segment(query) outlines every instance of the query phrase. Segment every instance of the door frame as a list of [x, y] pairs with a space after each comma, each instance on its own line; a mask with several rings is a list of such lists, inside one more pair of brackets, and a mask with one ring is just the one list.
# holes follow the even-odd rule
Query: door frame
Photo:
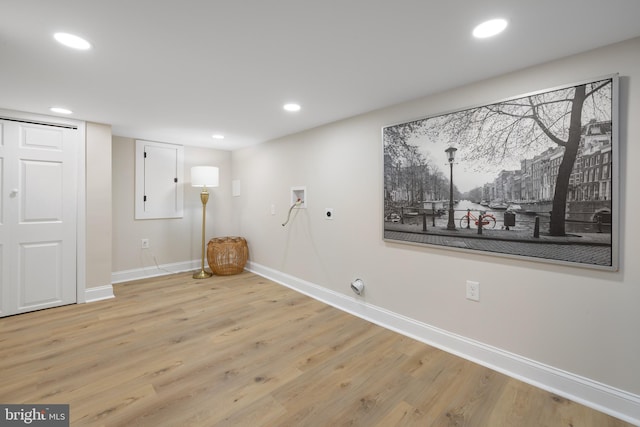
[[76, 304], [87, 303], [86, 292], [86, 157], [86, 123], [82, 121], [31, 113], [0, 109], [0, 119], [21, 122], [59, 127], [69, 127], [77, 129], [79, 143], [76, 148], [77, 160], [77, 177], [76, 212]]

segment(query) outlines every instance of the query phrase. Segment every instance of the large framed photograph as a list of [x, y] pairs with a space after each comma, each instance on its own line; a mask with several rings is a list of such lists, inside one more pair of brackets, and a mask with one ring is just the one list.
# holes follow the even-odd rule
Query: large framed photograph
[[384, 240], [519, 258], [609, 270], [618, 269], [618, 75], [612, 75], [515, 97], [497, 102], [387, 126], [382, 129], [384, 165], [384, 203], [383, 234]]

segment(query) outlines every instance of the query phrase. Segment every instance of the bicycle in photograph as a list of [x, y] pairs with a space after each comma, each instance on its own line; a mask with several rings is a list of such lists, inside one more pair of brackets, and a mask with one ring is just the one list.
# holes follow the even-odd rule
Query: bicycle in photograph
[[471, 223], [475, 224], [476, 228], [481, 222], [483, 228], [495, 228], [496, 224], [496, 219], [494, 215], [490, 213], [486, 213], [485, 211], [480, 211], [479, 217], [474, 216], [469, 209], [466, 214], [460, 218], [460, 222], [459, 223], [461, 228], [470, 228]]

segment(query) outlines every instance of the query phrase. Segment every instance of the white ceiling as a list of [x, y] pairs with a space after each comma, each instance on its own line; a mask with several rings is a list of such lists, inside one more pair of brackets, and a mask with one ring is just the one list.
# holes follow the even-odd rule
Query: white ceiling
[[[640, 0], [542, 0], [532, 1], [492, 0], [134, 0], [0, 0], [0, 108], [47, 114], [51, 106], [64, 106], [74, 111], [74, 118], [112, 125], [114, 135], [232, 150], [422, 96], [630, 38], [640, 36]], [[472, 28], [481, 21], [500, 16], [510, 21], [506, 32], [492, 39], [476, 40], [471, 35]], [[74, 51], [60, 45], [51, 36], [59, 31], [81, 35], [94, 45], [90, 51]], [[301, 112], [286, 113], [281, 106], [290, 100], [302, 104]], [[211, 139], [213, 132], [226, 135], [222, 142]]]

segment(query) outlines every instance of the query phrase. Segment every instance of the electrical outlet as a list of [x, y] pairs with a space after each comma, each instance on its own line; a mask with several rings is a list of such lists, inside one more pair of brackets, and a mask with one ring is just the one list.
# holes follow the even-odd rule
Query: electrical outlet
[[466, 283], [466, 298], [473, 301], [479, 301], [480, 299], [480, 284], [479, 282], [467, 280]]
[[150, 242], [148, 238], [145, 238], [141, 239], [141, 248], [144, 249], [148, 249], [150, 246]]

